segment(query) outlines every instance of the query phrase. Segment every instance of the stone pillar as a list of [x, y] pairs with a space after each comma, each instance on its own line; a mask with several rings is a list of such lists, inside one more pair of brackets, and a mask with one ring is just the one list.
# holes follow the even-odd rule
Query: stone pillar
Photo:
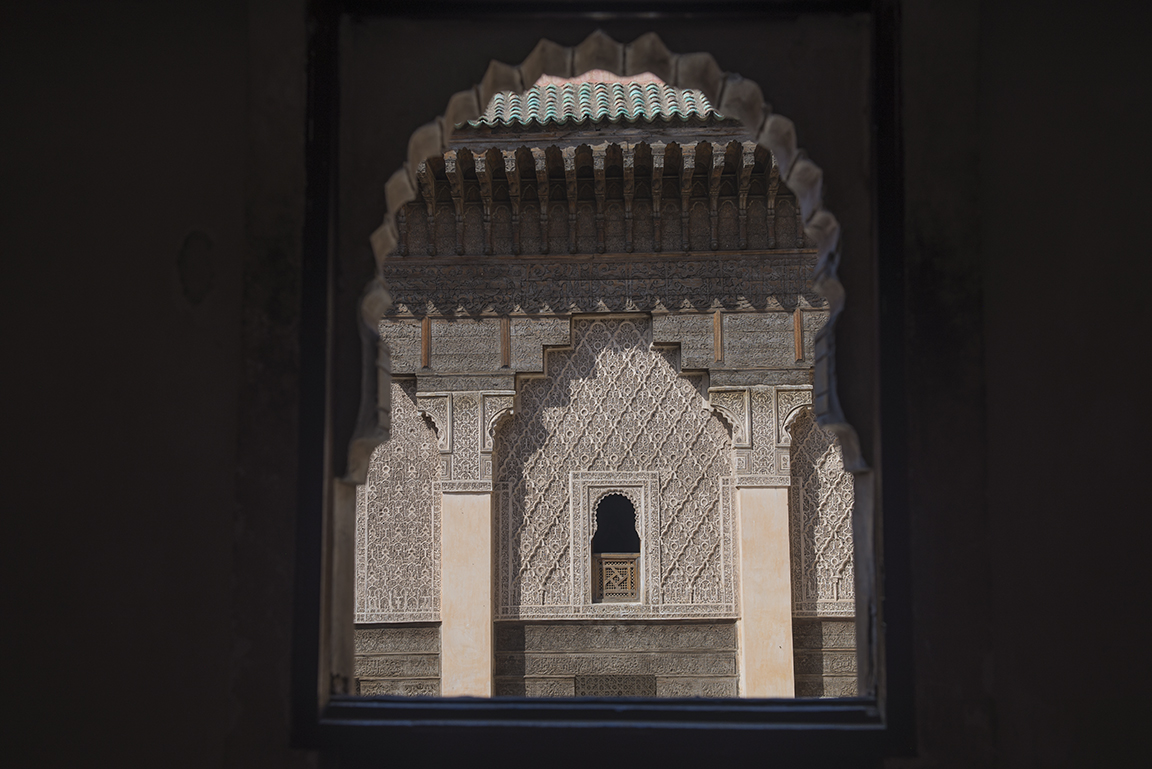
[[441, 501], [441, 677], [442, 696], [473, 696], [490, 697], [492, 693], [493, 638], [493, 574], [492, 541], [493, 518], [491, 493], [456, 493], [443, 491]]
[[746, 697], [795, 697], [789, 542], [789, 491], [787, 487], [744, 487], [737, 488], [738, 527], [740, 542], [741, 617], [738, 623], [740, 659], [740, 695]]
[[[499, 420], [512, 413], [514, 390], [488, 391], [439, 391], [418, 393], [418, 410], [435, 424], [441, 457], [440, 480], [432, 485], [440, 503], [440, 540], [441, 695], [492, 697], [494, 589], [492, 458], [495, 431]], [[463, 324], [455, 324], [452, 333], [460, 333]], [[431, 351], [435, 365], [437, 351]]]

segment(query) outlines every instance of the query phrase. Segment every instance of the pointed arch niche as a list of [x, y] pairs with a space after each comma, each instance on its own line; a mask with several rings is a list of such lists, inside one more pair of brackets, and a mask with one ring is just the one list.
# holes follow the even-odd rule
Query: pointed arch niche
[[[699, 89], [723, 115], [737, 118], [747, 128], [747, 139], [769, 150], [778, 162], [781, 181], [795, 194], [806, 238], [819, 251], [814, 286], [828, 300], [829, 320], [817, 336], [813, 412], [819, 424], [835, 433], [843, 450], [845, 468], [855, 476], [854, 523], [860, 690], [864, 702], [793, 717], [795, 724], [880, 724], [877, 705], [885, 695], [883, 637], [876, 632], [880, 621], [875, 468], [879, 440], [876, 377], [861, 377], [848, 388], [854, 421], [846, 416], [838, 370], [864, 375], [876, 366], [878, 316], [874, 297], [876, 277], [872, 158], [867, 132], [871, 96], [865, 76], [852, 103], [838, 105], [834, 94], [823, 107], [813, 107], [823, 96], [801, 100], [814, 116], [831, 118], [844, 110], [861, 118], [847, 132], [860, 145], [837, 154], [840, 161], [859, 161], [864, 173], [849, 180], [842, 195], [861, 232], [842, 242], [840, 221], [825, 205], [824, 171], [799, 145], [796, 127], [790, 119], [773, 111], [759, 82], [725, 70], [710, 52], [674, 53], [656, 33], [641, 34], [625, 44], [598, 30], [571, 47], [542, 38], [517, 66], [492, 59], [474, 86], [450, 94], [440, 114], [411, 131], [403, 162], [382, 183], [383, 220], [370, 235], [371, 250], [345, 245], [345, 209], [370, 205], [363, 200], [340, 199], [341, 230], [335, 234], [331, 216], [306, 234], [306, 247], [321, 248], [320, 229], [340, 253], [323, 272], [329, 289], [330, 339], [309, 347], [306, 329], [304, 351], [331, 348], [333, 357], [328, 413], [326, 471], [320, 485], [302, 479], [301, 490], [323, 499], [318, 529], [323, 532], [318, 558], [300, 560], [320, 577], [319, 594], [310, 599], [306, 587], [301, 594], [320, 611], [314, 626], [304, 617], [300, 628], [316, 627], [319, 637], [315, 646], [305, 643], [298, 655], [315, 650], [313, 668], [297, 659], [297, 671], [315, 670], [315, 696], [297, 693], [297, 715], [320, 725], [349, 717], [379, 724], [419, 721], [407, 704], [374, 702], [368, 711], [347, 694], [353, 674], [352, 609], [356, 488], [365, 481], [371, 454], [389, 434], [390, 386], [388, 353], [376, 331], [391, 302], [379, 269], [400, 243], [395, 216], [418, 193], [417, 169], [424, 160], [448, 149], [454, 126], [479, 116], [493, 94], [503, 91], [523, 92], [543, 74], [567, 79], [597, 68], [624, 77], [651, 72], [673, 87]], [[350, 20], [327, 19], [329, 43], [312, 41], [313, 50], [327, 51], [327, 68], [313, 66], [312, 115], [328, 102], [315, 83], [326, 77], [347, 86], [349, 77], [336, 66], [335, 40], [359, 35]], [[369, 257], [376, 268], [356, 300], [357, 335], [340, 318], [349, 287], [333, 283], [342, 266]], [[876, 31], [868, 16], [832, 20], [828, 38], [858, 36], [860, 63], [870, 76]], [[776, 728], [784, 711], [753, 702], [716, 706], [742, 709], [736, 720]], [[567, 704], [563, 719], [613, 722], [619, 712]], [[313, 132], [312, 145], [336, 142], [335, 126], [354, 118], [355, 106], [340, 110], [329, 103], [331, 133]], [[341, 127], [340, 157], [355, 156], [364, 136]], [[355, 420], [350, 417], [349, 360], [361, 363]], [[851, 287], [862, 289], [858, 312], [853, 324], [843, 324]], [[702, 705], [694, 704], [676, 716], [658, 717], [679, 723], [699, 723]], [[412, 73], [403, 76], [392, 52], [398, 95], [421, 79]], [[849, 261], [861, 255], [851, 282], [841, 281], [841, 253]], [[434, 91], [452, 78], [428, 74], [418, 87]], [[477, 701], [475, 718], [497, 722], [508, 716], [485, 712]], [[821, 83], [791, 89], [791, 93], [815, 93]], [[330, 175], [327, 196], [335, 201], [336, 185]], [[795, 702], [788, 713], [804, 713], [804, 703]], [[343, 53], [346, 69], [355, 57], [354, 51]], [[533, 701], [537, 714], [550, 710]]]

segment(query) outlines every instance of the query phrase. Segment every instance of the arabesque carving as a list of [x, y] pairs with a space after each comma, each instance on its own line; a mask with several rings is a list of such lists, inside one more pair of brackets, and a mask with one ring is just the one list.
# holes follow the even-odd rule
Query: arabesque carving
[[416, 409], [414, 380], [394, 380], [392, 384], [393, 420], [391, 438], [380, 446], [374, 454], [367, 483], [357, 489], [355, 622], [363, 623], [435, 621], [439, 619], [440, 591], [440, 560], [439, 505], [433, 494], [433, 482], [439, 478], [439, 452], [436, 434]]
[[[839, 223], [823, 206], [822, 170], [797, 147], [795, 127], [789, 119], [776, 114], [760, 99], [725, 98], [729, 83], [740, 83], [742, 93], [762, 93], [756, 84], [722, 72], [710, 54], [698, 53], [685, 57], [666, 52], [668, 72], [673, 73], [672, 87], [700, 89], [721, 111], [743, 123], [743, 138], [753, 139], [773, 155], [769, 181], [782, 180], [798, 199], [797, 220], [804, 224], [804, 235], [817, 251], [816, 289], [830, 300], [831, 317], [816, 339], [815, 410], [821, 423], [833, 427], [845, 448], [848, 468], [853, 472], [866, 471], [855, 430], [847, 423], [837, 398], [835, 376], [835, 324], [844, 305], [844, 289], [838, 277]], [[377, 381], [388, 377], [387, 349], [377, 350], [379, 322], [392, 307], [387, 286], [379, 273], [398, 244], [397, 210], [417, 197], [417, 171], [432, 153], [446, 151], [456, 125], [477, 118], [499, 82], [516, 91], [525, 90], [523, 71], [567, 77], [582, 74], [591, 64], [573, 67], [575, 48], [556, 47], [560, 53], [555, 60], [567, 63], [559, 70], [531, 59], [514, 68], [493, 60], [481, 85], [455, 95], [448, 102], [447, 113], [418, 128], [409, 144], [409, 161], [389, 179], [388, 209], [383, 222], [370, 238], [379, 271], [366, 287], [360, 309], [361, 333], [366, 359], [378, 360], [378, 368], [362, 379], [362, 405], [349, 449], [347, 483], [365, 483], [370, 453], [387, 434], [387, 388], [377, 388]], [[618, 61], [624, 62], [624, 46], [598, 31], [594, 37], [620, 53]], [[457, 207], [457, 251], [462, 251], [463, 210]], [[449, 182], [460, 173], [453, 156], [450, 170], [448, 153], [444, 153]], [[708, 63], [703, 67], [671, 67], [676, 59]], [[623, 66], [609, 66], [617, 75], [628, 75]], [[458, 197], [456, 185], [452, 183], [454, 203]], [[657, 232], [655, 250], [660, 249]], [[769, 234], [770, 248], [775, 239]]]
[[852, 476], [845, 472], [840, 445], [833, 432], [817, 424], [810, 409], [806, 408], [791, 423], [792, 442], [790, 448], [793, 483], [790, 496], [792, 581], [793, 587], [793, 614], [799, 616], [852, 616], [856, 610], [853, 568], [852, 510], [854, 497]]
[[[574, 347], [547, 353], [546, 376], [522, 383], [518, 412], [497, 431], [494, 482], [499, 523], [497, 618], [604, 616], [653, 617], [735, 616], [731, 487], [731, 442], [726, 428], [710, 410], [693, 378], [678, 375], [674, 352], [651, 347], [651, 321], [645, 317], [574, 320]], [[646, 554], [642, 577], [646, 599], [640, 604], [586, 604], [586, 563], [591, 535], [586, 524], [574, 526], [569, 503], [570, 486], [584, 473], [605, 488], [649, 486], [653, 489], [643, 500]], [[586, 507], [577, 514], [586, 522]], [[574, 542], [572, 529], [581, 529]]]

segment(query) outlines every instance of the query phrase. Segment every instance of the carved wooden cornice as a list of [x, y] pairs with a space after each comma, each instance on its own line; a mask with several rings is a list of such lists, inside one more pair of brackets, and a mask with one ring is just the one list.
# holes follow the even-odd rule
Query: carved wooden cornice
[[[777, 243], [777, 212], [790, 217], [782, 232], [803, 232], [791, 218], [801, 216], [801, 208], [780, 184], [779, 170], [771, 154], [753, 142], [697, 140], [674, 143], [671, 152], [667, 142], [618, 140], [593, 144], [449, 149], [443, 153], [443, 166], [435, 158], [419, 165], [415, 173], [418, 195], [397, 212], [397, 256], [437, 256], [437, 228], [448, 225], [436, 213], [448, 202], [437, 198], [446, 184], [454, 210], [456, 255], [486, 256], [546, 254], [565, 241], [549, 242], [552, 234], [549, 208], [557, 194], [567, 203], [567, 250], [569, 254], [663, 252], [667, 224], [663, 210], [665, 182], [678, 185], [680, 250], [687, 253], [804, 247], [790, 236]], [[697, 218], [694, 231], [692, 208], [707, 204], [708, 224]], [[651, 215], [652, 229], [636, 230], [638, 208], [640, 216]], [[536, 206], [539, 226], [530, 214], [528, 227], [522, 214]], [[777, 195], [786, 195], [793, 205], [777, 207]], [[428, 227], [412, 229], [412, 221], [425, 217]], [[700, 169], [695, 168], [697, 156], [709, 158]], [[756, 211], [755, 226], [749, 224], [749, 211]]]

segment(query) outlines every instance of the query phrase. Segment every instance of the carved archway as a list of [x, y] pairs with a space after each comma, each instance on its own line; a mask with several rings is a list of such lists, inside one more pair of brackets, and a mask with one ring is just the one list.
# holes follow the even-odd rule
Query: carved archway
[[365, 286], [359, 306], [364, 361], [376, 360], [376, 368], [364, 372], [358, 422], [348, 449], [348, 470], [343, 482], [355, 485], [364, 484], [372, 452], [386, 438], [389, 404], [387, 352], [379, 345], [378, 328], [391, 303], [380, 268], [399, 243], [396, 214], [417, 195], [416, 171], [422, 161], [447, 149], [455, 126], [480, 116], [493, 95], [502, 91], [525, 92], [542, 74], [570, 79], [597, 68], [624, 77], [650, 72], [676, 88], [701, 90], [722, 114], [736, 118], [746, 127], [747, 137], [768, 150], [776, 157], [780, 178], [796, 196], [806, 237], [817, 247], [818, 259], [813, 288], [829, 301], [829, 317], [816, 339], [814, 408], [819, 424], [836, 432], [843, 450], [846, 471], [857, 473], [867, 470], [855, 429], [846, 421], [837, 396], [835, 374], [835, 327], [844, 305], [845, 292], [837, 274], [840, 255], [839, 223], [823, 205], [822, 170], [797, 147], [795, 128], [790, 119], [772, 112], [756, 82], [723, 71], [709, 52], [674, 54], [654, 32], [623, 45], [598, 30], [576, 46], [566, 47], [545, 39], [540, 41], [524, 61], [515, 66], [492, 60], [478, 85], [450, 96], [443, 114], [414, 131], [408, 142], [407, 162], [391, 176], [385, 187], [387, 210], [382, 223], [370, 237], [377, 267], [375, 277]]

